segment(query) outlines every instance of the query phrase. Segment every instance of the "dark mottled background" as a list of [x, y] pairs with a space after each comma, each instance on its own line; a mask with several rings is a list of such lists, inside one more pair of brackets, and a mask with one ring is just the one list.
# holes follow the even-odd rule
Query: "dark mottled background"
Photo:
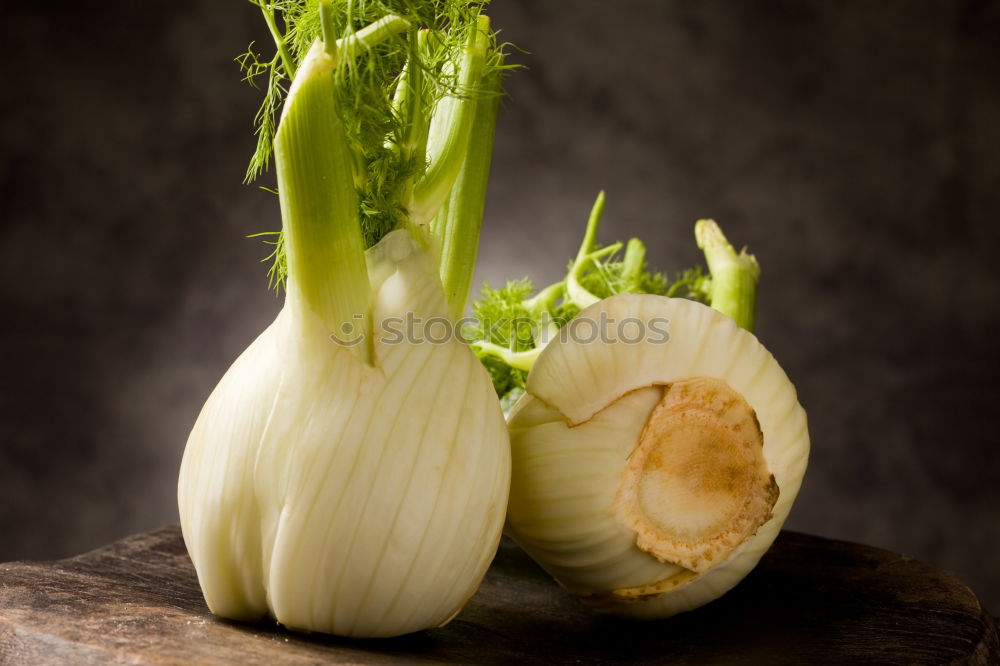
[[[1000, 3], [975, 0], [832, 2], [498, 0], [491, 12], [504, 37], [532, 53], [516, 58], [531, 67], [512, 76], [498, 131], [479, 279], [529, 275], [541, 282], [557, 279], [574, 248], [595, 192], [608, 190], [603, 239], [644, 238], [654, 264], [672, 271], [698, 259], [691, 226], [699, 216], [715, 216], [736, 242], [749, 244], [763, 265], [758, 333], [790, 374], [810, 415], [814, 454], [788, 527], [904, 551], [950, 570], [969, 582], [995, 612], [1000, 608], [1000, 438], [997, 434], [1000, 216]], [[175, 477], [186, 436], [204, 398], [234, 357], [272, 318], [281, 303], [266, 288], [263, 244], [243, 236], [280, 225], [273, 195], [241, 185], [259, 93], [242, 84], [232, 59], [252, 39], [268, 44], [261, 18], [246, 1], [88, 2], [5, 3], [0, 33], [5, 55], [0, 96], [0, 296], [3, 305], [0, 471], [0, 559], [60, 557], [176, 519]]]

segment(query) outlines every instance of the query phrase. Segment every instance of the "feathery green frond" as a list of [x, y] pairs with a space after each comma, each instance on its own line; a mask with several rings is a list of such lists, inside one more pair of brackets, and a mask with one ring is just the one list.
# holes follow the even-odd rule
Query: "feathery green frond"
[[287, 264], [284, 258], [284, 236], [282, 231], [273, 231], [269, 232], [262, 232], [248, 235], [248, 238], [267, 237], [273, 237], [273, 239], [265, 239], [264, 243], [273, 247], [272, 252], [261, 260], [262, 264], [270, 261], [271, 265], [268, 271], [269, 288], [278, 293], [284, 288], [287, 276]]
[[604, 247], [596, 242], [596, 233], [603, 206], [603, 192], [592, 210], [584, 237], [576, 257], [568, 262], [566, 278], [533, 294], [535, 288], [527, 278], [509, 281], [500, 289], [484, 284], [472, 307], [474, 322], [465, 328], [464, 334], [489, 372], [498, 394], [509, 407], [523, 390], [526, 377], [539, 352], [558, 330], [592, 302], [622, 293], [651, 294], [686, 298], [710, 304], [711, 278], [700, 265], [678, 272], [672, 282], [665, 273], [648, 269], [644, 244], [636, 238], [625, 244], [618, 242]]
[[[484, 65], [471, 84], [459, 85], [459, 63], [479, 23], [479, 16], [487, 3], [462, 0], [332, 0], [328, 6], [338, 44], [338, 65], [333, 73], [338, 102], [337, 107], [354, 160], [353, 178], [357, 192], [359, 218], [366, 246], [370, 247], [390, 231], [408, 224], [408, 196], [429, 166], [425, 150], [401, 149], [401, 144], [413, 138], [413, 126], [428, 127], [442, 99], [474, 99], [500, 94], [499, 86], [482, 84], [512, 68], [503, 62], [503, 45], [498, 46], [493, 31], [486, 31]], [[274, 41], [274, 54], [270, 58], [258, 52], [252, 44], [237, 60], [248, 83], [264, 90], [264, 97], [253, 123], [258, 142], [245, 175], [248, 183], [258, 178], [269, 168], [283, 103], [297, 68], [315, 40], [322, 35], [318, 0], [248, 0], [260, 8]], [[420, 84], [408, 113], [403, 113], [394, 102], [406, 68], [419, 70]], [[391, 19], [400, 25], [369, 40], [366, 28]], [[285, 260], [280, 243], [272, 256], [278, 264]], [[415, 46], [422, 31], [421, 48]], [[279, 266], [272, 276], [284, 272]]]

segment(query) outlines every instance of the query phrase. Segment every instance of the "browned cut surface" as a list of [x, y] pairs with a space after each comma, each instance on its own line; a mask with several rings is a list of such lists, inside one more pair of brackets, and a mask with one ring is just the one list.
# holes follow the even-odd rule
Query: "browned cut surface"
[[693, 377], [665, 385], [662, 400], [652, 411], [639, 440], [624, 469], [616, 498], [623, 523], [636, 534], [636, 546], [660, 559], [702, 574], [723, 560], [771, 517], [771, 512], [780, 491], [768, 468], [763, 453], [764, 437], [753, 409], [743, 397], [719, 378]]
[[294, 635], [273, 626], [232, 623], [211, 616], [204, 604], [177, 526], [131, 537], [74, 559], [48, 563], [13, 563], [0, 566], [0, 664], [267, 664], [361, 663], [594, 664], [612, 663], [731, 664], [819, 664], [874, 663], [885, 664], [1000, 663], [996, 630], [974, 594], [958, 580], [923, 563], [887, 551], [793, 533], [783, 533], [755, 571], [732, 592], [702, 609], [659, 622], [634, 622], [594, 616], [564, 592], [511, 543], [505, 539], [481, 589], [460, 615], [446, 627], [391, 640], [366, 641]]

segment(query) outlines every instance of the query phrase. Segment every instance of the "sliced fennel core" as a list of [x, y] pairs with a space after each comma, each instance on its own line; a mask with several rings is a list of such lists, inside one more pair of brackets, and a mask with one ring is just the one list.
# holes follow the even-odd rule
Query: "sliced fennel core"
[[[456, 615], [476, 589], [497, 547], [509, 489], [510, 451], [505, 423], [487, 373], [465, 343], [431, 330], [435, 323], [455, 321], [474, 263], [486, 187], [455, 188], [461, 177], [486, 180], [490, 141], [476, 133], [492, 133], [501, 64], [487, 20], [474, 2], [412, 2], [398, 16], [382, 3], [282, 2], [284, 32], [274, 18], [278, 3], [260, 3], [278, 45], [271, 76], [294, 73], [277, 127], [260, 126], [272, 134], [282, 225], [278, 267], [287, 276], [285, 302], [277, 318], [232, 365], [207, 400], [188, 440], [177, 484], [181, 526], [206, 601], [213, 613], [240, 620], [271, 618], [292, 629], [362, 637], [392, 636], [442, 625]], [[431, 224], [447, 201], [451, 223], [440, 228]]]
[[697, 377], [684, 379], [663, 386], [663, 397], [650, 414], [635, 448], [629, 456], [615, 499], [626, 525], [636, 533], [636, 547], [666, 562], [672, 562], [699, 574], [727, 556], [771, 516], [771, 510], [780, 492], [763, 458], [763, 438], [755, 413], [746, 400], [720, 379]]

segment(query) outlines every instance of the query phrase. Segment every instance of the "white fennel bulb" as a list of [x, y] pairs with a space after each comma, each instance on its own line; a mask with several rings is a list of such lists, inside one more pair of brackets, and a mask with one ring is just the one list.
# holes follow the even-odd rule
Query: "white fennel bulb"
[[513, 464], [507, 532], [563, 586], [602, 609], [639, 617], [663, 617], [694, 608], [717, 598], [738, 583], [756, 564], [777, 535], [792, 506], [806, 468], [809, 446], [806, 416], [785, 373], [756, 337], [713, 308], [690, 300], [650, 295], [623, 294], [605, 299], [583, 310], [574, 321], [607, 322], [604, 337], [592, 340], [571, 322], [540, 354], [527, 379], [526, 390], [509, 417]]
[[[182, 532], [210, 610], [241, 621], [270, 617], [292, 629], [362, 637], [393, 636], [442, 625], [456, 615], [480, 583], [500, 539], [509, 488], [510, 454], [505, 421], [485, 369], [452, 329], [466, 298], [476, 254], [502, 67], [488, 22], [475, 3], [452, 0], [443, 15], [438, 2], [411, 3], [412, 17], [378, 16], [381, 4], [338, 6], [346, 15], [336, 18], [328, 0], [309, 10], [285, 9], [284, 24], [295, 24], [300, 43], [311, 29], [323, 33], [299, 54], [276, 33], [279, 55], [269, 66], [294, 74], [273, 143], [283, 226], [275, 275], [287, 275], [285, 304], [276, 319], [234, 363], [208, 399], [190, 435], [180, 469], [178, 495]], [[254, 169], [270, 155], [270, 144], [255, 156]], [[273, 26], [276, 8], [261, 6]], [[414, 26], [429, 24], [430, 38]], [[447, 30], [432, 25], [447, 16]], [[358, 20], [371, 23], [353, 32]]]
[[[181, 526], [211, 611], [227, 617], [253, 620], [269, 614], [287, 627], [352, 636], [391, 636], [440, 625], [452, 617], [475, 591], [495, 551], [504, 519], [510, 464], [505, 424], [488, 376], [468, 347], [454, 339], [438, 344], [435, 331], [412, 330], [418, 341], [401, 343], [391, 325], [373, 340], [373, 364], [364, 363], [347, 347], [332, 343], [323, 323], [301, 305], [294, 280], [290, 280], [285, 306], [275, 321], [230, 368], [206, 404], [190, 436], [182, 464], [179, 489]], [[389, 273], [374, 294], [373, 318], [381, 322], [403, 321], [408, 313], [442, 322], [448, 315], [439, 279], [423, 252], [412, 247], [406, 230], [398, 230], [370, 251], [372, 273]], [[388, 244], [393, 252], [378, 252]]]

